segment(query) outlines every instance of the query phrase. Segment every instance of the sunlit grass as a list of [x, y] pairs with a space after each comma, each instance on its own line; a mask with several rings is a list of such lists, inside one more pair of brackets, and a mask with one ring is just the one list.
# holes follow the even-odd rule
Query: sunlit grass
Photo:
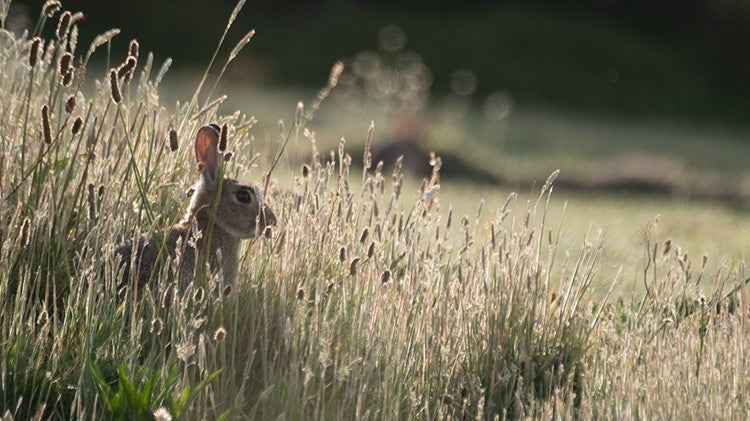
[[[257, 129], [252, 108], [229, 114], [217, 113], [217, 100], [196, 89], [190, 101], [171, 106], [159, 99], [161, 73], [150, 55], [141, 52], [134, 75], [110, 78], [110, 71], [88, 72], [74, 43], [75, 26], [44, 42], [43, 55], [30, 67], [30, 38], [2, 32], [0, 56], [0, 221], [0, 411], [17, 419], [67, 418], [278, 419], [510, 418], [747, 417], [750, 367], [744, 361], [747, 337], [745, 245], [730, 225], [747, 223], [746, 215], [706, 203], [664, 202], [646, 206], [627, 197], [607, 198], [552, 193], [558, 173], [543, 177], [533, 191], [520, 193], [440, 179], [440, 158], [431, 159], [433, 173], [421, 182], [401, 171], [383, 172], [378, 163], [360, 168], [351, 164], [363, 150], [318, 132], [315, 98], [297, 114], [292, 101], [288, 118], [273, 131]], [[237, 153], [227, 165], [229, 175], [260, 181], [280, 150], [281, 163], [271, 179], [267, 197], [279, 220], [272, 233], [245, 245], [237, 283], [227, 284], [218, 271], [193, 283], [163, 275], [145, 289], [117, 295], [120, 274], [112, 263], [112, 250], [121, 241], [168, 227], [180, 217], [187, 200], [184, 192], [197, 176], [191, 147], [197, 127], [213, 121], [229, 126], [230, 148]], [[677, 233], [668, 244], [653, 224], [654, 213], [662, 213], [659, 231], [695, 227], [683, 246]], [[713, 252], [732, 263], [710, 267], [695, 248]], [[58, 65], [65, 50], [74, 55], [74, 78]], [[127, 54], [111, 51], [107, 57], [113, 63], [125, 62]], [[179, 148], [171, 152], [168, 134], [175, 129]], [[637, 283], [644, 289], [631, 295], [625, 286]], [[94, 54], [104, 54], [105, 37]], [[325, 90], [336, 86], [335, 71]], [[366, 139], [368, 122], [358, 135]], [[64, 107], [73, 96], [77, 106]]]

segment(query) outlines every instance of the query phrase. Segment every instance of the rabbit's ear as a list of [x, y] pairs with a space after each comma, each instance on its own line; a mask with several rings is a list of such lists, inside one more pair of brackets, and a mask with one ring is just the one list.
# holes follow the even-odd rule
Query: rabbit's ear
[[219, 133], [211, 126], [204, 126], [199, 129], [197, 134], [195, 146], [196, 160], [201, 170], [207, 188], [212, 189], [216, 187], [219, 176], [218, 147]]

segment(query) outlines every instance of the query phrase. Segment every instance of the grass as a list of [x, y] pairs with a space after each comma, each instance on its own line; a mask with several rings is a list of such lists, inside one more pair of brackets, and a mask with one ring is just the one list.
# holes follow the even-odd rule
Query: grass
[[[425, 128], [421, 141], [425, 151], [433, 150], [446, 158], [443, 169], [453, 177], [462, 175], [518, 190], [530, 190], [533, 184], [557, 169], [561, 170], [557, 187], [592, 192], [624, 191], [639, 193], [656, 193], [653, 200], [661, 203], [665, 197], [709, 199], [739, 206], [744, 211], [750, 203], [750, 178], [745, 161], [750, 149], [743, 131], [726, 126], [679, 120], [652, 120], [637, 118], [602, 117], [548, 109], [518, 107], [500, 121], [490, 120], [481, 110], [471, 106], [466, 97], [448, 96], [434, 99], [432, 105], [420, 111], [419, 116]], [[316, 116], [316, 131], [320, 150], [335, 150], [341, 137], [346, 137], [348, 147], [359, 157], [370, 121], [377, 122], [373, 148], [377, 150], [395, 139], [397, 122], [382, 100], [366, 96], [357, 101], [351, 101], [345, 85]], [[314, 98], [315, 90], [265, 88], [233, 81], [224, 84], [222, 88], [236, 93], [223, 105], [228, 110], [247, 110], [259, 119], [255, 137], [264, 145], [272, 145], [277, 136], [279, 118], [289, 122], [293, 117], [293, 106], [299, 98]], [[168, 102], [178, 99], [189, 78], [167, 83], [164, 94]], [[307, 155], [307, 142], [290, 144], [290, 160], [298, 165]]]
[[[142, 53], [133, 80], [116, 79], [122, 98], [114, 102], [108, 71], [92, 71], [79, 58], [71, 32], [44, 41], [44, 54], [33, 67], [29, 65], [30, 39], [3, 33], [0, 42], [0, 221], [0, 410], [9, 418], [267, 419], [504, 418], [748, 417], [749, 368], [744, 357], [748, 339], [745, 288], [749, 274], [740, 259], [704, 273], [704, 260], [656, 235], [650, 209], [621, 198], [598, 207], [629, 207], [642, 232], [643, 251], [622, 260], [621, 276], [606, 269], [621, 259], [605, 253], [607, 243], [633, 250], [614, 227], [614, 235], [582, 227], [598, 209], [583, 196], [569, 196], [565, 218], [553, 189], [556, 172], [531, 193], [520, 195], [489, 189], [486, 206], [475, 206], [465, 185], [440, 179], [440, 159], [432, 160], [433, 172], [421, 185], [403, 172], [384, 173], [376, 166], [354, 167], [344, 141], [328, 155], [311, 114], [260, 140], [254, 119], [244, 113], [218, 114], [214, 98], [203, 98], [199, 88], [190, 104], [163, 105], [153, 59]], [[226, 284], [218, 273], [190, 284], [162, 276], [140, 293], [117, 297], [118, 274], [112, 265], [112, 249], [122, 240], [167, 227], [178, 219], [186, 200], [184, 192], [196, 176], [191, 147], [196, 129], [211, 120], [228, 125], [234, 157], [226, 169], [232, 176], [262, 178], [289, 132], [289, 150], [270, 185], [269, 200], [280, 220], [272, 235], [249, 242], [244, 249], [237, 284]], [[710, 219], [715, 231], [709, 238], [724, 238], [726, 220], [743, 223], [745, 216], [705, 203], [689, 212], [674, 204], [663, 209], [662, 221]], [[64, 87], [56, 61], [67, 50], [76, 56], [74, 82]], [[597, 287], [615, 288], [634, 271], [645, 292], [611, 295]], [[170, 152], [167, 133], [176, 130], [180, 148]], [[309, 170], [291, 173], [296, 152]], [[106, 57], [113, 63], [125, 62], [126, 54], [112, 51]], [[79, 100], [69, 112], [64, 106], [71, 95]], [[48, 124], [40, 110], [47, 106]], [[79, 117], [81, 129], [71, 130]]]
[[[622, 275], [615, 288], [616, 294], [628, 297], [643, 293], [642, 273], [643, 259], [643, 229], [655, 220], [659, 222], [653, 226], [654, 235], [664, 241], [668, 239], [681, 246], [685, 253], [697, 258], [705, 255], [709, 257], [707, 268], [712, 272], [724, 266], [730, 267], [747, 259], [750, 246], [747, 236], [750, 225], [750, 215], [742, 209], [730, 205], [706, 201], [666, 197], [656, 197], [650, 194], [624, 193], [579, 192], [562, 190], [555, 192], [549, 210], [551, 225], [560, 227], [562, 239], [560, 246], [562, 252], [573, 253], [584, 238], [587, 232], [603, 231], [605, 239], [599, 266], [600, 278], [592, 287], [593, 297], [600, 297], [607, 293], [609, 285], [604, 280], [613, 278], [622, 266]], [[468, 181], [444, 179], [441, 183], [440, 205], [442, 214], [446, 214], [450, 206], [456, 215], [467, 216], [475, 214], [481, 197], [484, 201], [484, 211], [493, 214], [512, 190], [491, 185], [476, 184]], [[534, 199], [535, 194], [528, 191], [520, 194], [514, 210], [522, 211], [527, 202]], [[417, 183], [411, 183], [414, 189], [418, 188]]]

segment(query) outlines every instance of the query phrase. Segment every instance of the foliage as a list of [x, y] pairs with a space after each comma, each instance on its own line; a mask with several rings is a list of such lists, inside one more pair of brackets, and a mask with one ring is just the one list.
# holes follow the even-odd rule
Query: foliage
[[[239, 113], [218, 115], [219, 100], [201, 97], [208, 70], [190, 102], [169, 110], [159, 103], [159, 84], [168, 64], [154, 74], [152, 55], [141, 56], [132, 71], [88, 75], [88, 56], [101, 54], [113, 33], [103, 36], [83, 55], [76, 53], [78, 21], [68, 14], [69, 26], [59, 25], [55, 39], [37, 41], [3, 32], [0, 41], [0, 201], [0, 408], [13, 418], [84, 418], [227, 419], [232, 417], [293, 419], [495, 417], [747, 417], [750, 409], [742, 398], [750, 386], [743, 350], [748, 346], [744, 266], [723, 269], [712, 277], [722, 282], [709, 298], [700, 298], [704, 273], [695, 274], [691, 261], [680, 249], [646, 240], [645, 296], [632, 303], [590, 299], [591, 284], [618, 281], [598, 277], [602, 235], [588, 235], [577, 255], [560, 252], [561, 228], [551, 229], [547, 220], [555, 172], [531, 202], [518, 204], [513, 193], [498, 212], [488, 216], [481, 203], [474, 216], [459, 216], [440, 206], [440, 157], [431, 158], [432, 173], [412, 196], [410, 185], [398, 168], [389, 176], [364, 153], [362, 176], [350, 174], [352, 160], [342, 140], [336, 153], [320, 154], [311, 118], [328, 92], [335, 87], [341, 65], [336, 65], [327, 86], [306, 112], [300, 103], [295, 121], [278, 142], [308, 141], [311, 156], [301, 173], [287, 184], [270, 179], [267, 197], [280, 219], [274, 231], [246, 244], [237, 284], [227, 285], [218, 273], [198, 284], [162, 276], [141, 291], [116, 291], [121, 273], [112, 265], [112, 250], [119, 241], [167, 227], [178, 218], [186, 187], [193, 177], [191, 143], [197, 127], [212, 121], [227, 125], [236, 156], [226, 164], [230, 175], [248, 174], [255, 163], [272, 168], [276, 161], [258, 159], [252, 128], [255, 118]], [[178, 149], [170, 152], [167, 134], [177, 132]], [[42, 14], [34, 35], [41, 33], [47, 18]], [[64, 65], [66, 51], [77, 58]]]

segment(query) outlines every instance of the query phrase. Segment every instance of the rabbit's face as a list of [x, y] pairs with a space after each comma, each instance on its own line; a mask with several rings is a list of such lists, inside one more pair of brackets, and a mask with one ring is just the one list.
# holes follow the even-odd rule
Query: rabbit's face
[[[276, 225], [276, 216], [265, 202], [261, 191], [257, 187], [243, 184], [233, 179], [224, 179], [216, 212], [215, 221], [217, 225], [233, 237], [240, 239], [247, 239], [254, 238], [268, 226]], [[189, 208], [189, 213], [209, 220], [216, 198], [217, 191], [206, 186], [202, 179], [194, 188], [191, 206]]]
[[[276, 224], [276, 216], [264, 202], [262, 193], [258, 188], [240, 183], [233, 179], [221, 178], [220, 173], [220, 165], [221, 161], [218, 157], [219, 128], [215, 125], [209, 125], [199, 129], [196, 139], [195, 151], [197, 164], [201, 170], [201, 178], [194, 190], [188, 216], [199, 216], [205, 218], [210, 218], [221, 228], [233, 237], [240, 239], [254, 238], [268, 226]], [[212, 218], [212, 209], [216, 209], [215, 218]], [[217, 194], [220, 195], [217, 206]]]
[[217, 223], [232, 236], [243, 239], [254, 238], [267, 227], [276, 223], [276, 217], [272, 210], [265, 204], [262, 192], [256, 187], [243, 184], [231, 179], [224, 179], [220, 201], [217, 213]]

